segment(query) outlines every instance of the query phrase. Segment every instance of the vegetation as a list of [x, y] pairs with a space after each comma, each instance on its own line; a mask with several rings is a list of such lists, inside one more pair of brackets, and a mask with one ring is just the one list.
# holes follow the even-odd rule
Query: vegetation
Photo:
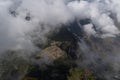
[[[23, 78], [26, 73], [27, 75], [28, 69], [29, 71], [30, 66], [29, 62], [19, 55], [19, 53], [15, 52], [17, 51], [7, 51], [6, 54], [3, 55], [3, 58], [0, 59], [0, 71], [1, 73], [0, 78], [2, 78], [2, 80], [11, 80], [11, 78], [15, 78], [16, 80], [19, 79]], [[21, 54], [23, 53], [20, 53], [20, 55]]]
[[95, 75], [94, 77], [92, 73], [88, 71], [87, 72], [80, 70], [82, 69], [76, 68], [71, 68], [69, 72], [69, 75], [67, 77], [68, 80], [96, 80]]

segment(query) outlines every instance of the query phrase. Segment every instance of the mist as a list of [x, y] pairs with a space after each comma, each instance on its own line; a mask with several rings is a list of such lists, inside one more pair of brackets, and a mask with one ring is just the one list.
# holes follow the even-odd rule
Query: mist
[[[99, 48], [104, 46], [98, 46], [101, 44], [98, 44], [93, 40], [90, 38], [91, 36], [100, 39], [98, 40], [103, 40], [109, 38], [114, 40], [110, 42], [109, 46], [106, 41], [105, 45], [109, 47], [111, 46], [114, 48], [109, 48], [113, 50], [113, 51], [109, 53], [115, 53], [115, 55], [112, 55], [107, 52], [105, 53], [106, 57], [102, 60], [104, 65], [105, 64], [110, 63], [111, 65], [111, 60], [115, 60], [112, 63], [112, 64], [114, 68], [115, 66], [114, 71], [118, 72], [120, 68], [120, 55], [119, 53], [120, 45], [114, 45], [117, 44], [119, 44], [119, 40], [118, 37], [120, 33], [119, 29], [120, 29], [120, 1], [118, 0], [33, 0], [0, 0], [0, 54], [8, 50], [14, 50], [19, 49], [30, 50], [32, 51], [36, 49], [36, 47], [32, 41], [32, 40], [39, 39], [39, 43], [46, 43], [47, 41], [47, 34], [52, 31], [56, 31], [60, 29], [61, 27], [69, 25], [75, 21], [77, 21], [79, 25], [79, 27], [83, 29], [85, 35], [84, 36], [91, 40], [92, 40], [93, 45], [97, 45], [98, 49]], [[86, 64], [91, 63], [92, 63], [96, 64], [95, 60], [99, 58], [102, 55], [97, 54], [96, 56], [96, 52], [89, 48], [91, 46], [86, 43], [84, 39], [80, 39], [83, 41], [79, 44], [80, 49], [82, 49], [84, 54], [87, 58], [84, 63]], [[80, 20], [84, 20], [89, 18], [90, 22], [90, 23], [82, 25], [81, 26]], [[31, 35], [37, 37], [31, 37]], [[114, 41], [116, 43], [114, 44], [113, 44]], [[107, 76], [108, 80], [110, 79]], [[103, 51], [107, 51], [105, 50], [103, 49]], [[73, 28], [71, 29], [74, 29], [74, 25]], [[105, 42], [101, 43], [104, 44], [104, 43]], [[76, 61], [79, 62], [79, 61], [80, 60]], [[78, 35], [80, 34], [75, 34]]]
[[[87, 19], [91, 19], [91, 24], [94, 24], [97, 31], [90, 29], [91, 25], [90, 27], [88, 26], [84, 29], [91, 33], [95, 33], [94, 35], [100, 32], [100, 30], [103, 34], [102, 33], [101, 37], [105, 37], [107, 36], [112, 37], [119, 33], [119, 29], [117, 28], [120, 26], [116, 26], [113, 19], [109, 16], [112, 15], [116, 15], [117, 20], [119, 23], [119, 13], [120, 13], [118, 9], [119, 9], [119, 1], [100, 0], [80, 0], [82, 1], [76, 0], [67, 0], [69, 1], [61, 0], [55, 0], [57, 1], [51, 0], [38, 0], [34, 1], [30, 0], [0, 0], [0, 14], [1, 12], [0, 19], [1, 17], [0, 23], [1, 27], [0, 28], [0, 33], [1, 38], [0, 39], [1, 51], [4, 51], [8, 49], [13, 48], [17, 46], [26, 46], [22, 44], [25, 42], [27, 45], [27, 43], [32, 46], [32, 44], [28, 38], [26, 38], [26, 33], [30, 32], [35, 29], [39, 27], [40, 30], [43, 24], [44, 26], [45, 24], [44, 29], [45, 27], [44, 31], [40, 32], [39, 34], [42, 40], [46, 39], [45, 38], [45, 34], [46, 34], [50, 31], [60, 27], [64, 24], [64, 25], [68, 25], [68, 24], [73, 22], [76, 18], [78, 20]], [[24, 18], [28, 17], [30, 17], [30, 21], [28, 21]], [[40, 31], [39, 29], [38, 32]]]

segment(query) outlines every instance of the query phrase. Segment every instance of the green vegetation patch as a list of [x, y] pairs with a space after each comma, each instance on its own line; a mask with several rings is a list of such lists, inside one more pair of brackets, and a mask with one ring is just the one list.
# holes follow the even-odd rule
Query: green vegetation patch
[[84, 71], [78, 68], [71, 68], [69, 71], [69, 75], [67, 77], [68, 80], [96, 80], [95, 76], [91, 73], [93, 72], [91, 72], [88, 70], [89, 71], [84, 70]]

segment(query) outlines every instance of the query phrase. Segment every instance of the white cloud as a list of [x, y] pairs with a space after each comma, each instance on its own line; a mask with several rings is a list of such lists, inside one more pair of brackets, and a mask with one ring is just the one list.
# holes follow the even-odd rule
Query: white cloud
[[[24, 38], [24, 40], [27, 40], [25, 34], [30, 32], [37, 28], [38, 29], [38, 33], [35, 35], [37, 35], [42, 39], [44, 40], [45, 36], [45, 34], [52, 30], [53, 30], [60, 27], [60, 26], [64, 24], [68, 24], [72, 22], [76, 19], [80, 20], [83, 19], [87, 19], [85, 18], [91, 19], [92, 23], [93, 24], [94, 24], [97, 30], [102, 32], [105, 33], [100, 35], [102, 36], [106, 36], [106, 37], [110, 36], [114, 36], [117, 34], [119, 34], [118, 26], [115, 26], [114, 21], [109, 15], [112, 11], [113, 12], [118, 16], [116, 16], [118, 21], [120, 21], [120, 14], [119, 7], [120, 1], [116, 1], [112, 0], [113, 1], [105, 0], [80, 0], [82, 1], [74, 0], [34, 0], [36, 1], [30, 0], [0, 0], [0, 32], [2, 37], [0, 40], [0, 44], [8, 46], [8, 44], [10, 44], [10, 46], [19, 44], [20, 40]], [[85, 27], [85, 31], [88, 30], [87, 34], [88, 32], [89, 34], [89, 30], [92, 31], [91, 25], [90, 27]], [[26, 16], [31, 17], [29, 22], [25, 20]], [[9, 11], [13, 11], [13, 12], [12, 16]], [[42, 30], [43, 26], [40, 25], [44, 25], [44, 30]], [[0, 46], [1, 48], [2, 50], [3, 46]], [[6, 43], [6, 41], [9, 42], [9, 43]]]
[[95, 35], [96, 33], [96, 32], [93, 27], [93, 24], [88, 24], [84, 25], [84, 31], [88, 34], [86, 35], [92, 36], [90, 35]]

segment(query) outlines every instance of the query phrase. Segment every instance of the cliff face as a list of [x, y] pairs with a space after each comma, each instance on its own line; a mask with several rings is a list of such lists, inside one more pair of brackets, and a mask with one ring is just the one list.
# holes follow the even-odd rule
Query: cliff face
[[[78, 66], [77, 62], [79, 59], [83, 59], [78, 56], [79, 50], [79, 45], [77, 44], [79, 40], [74, 35], [74, 34], [69, 31], [68, 28], [62, 28], [59, 32], [51, 36], [49, 36], [49, 45], [47, 42], [47, 46], [43, 47], [45, 48], [42, 47], [42, 50], [35, 55], [34, 58], [33, 63], [34, 61], [37, 65], [32, 69], [30, 71], [24, 78], [24, 79], [31, 78], [35, 78], [39, 80], [50, 80], [48, 79], [55, 80], [77, 80], [75, 79], [82, 80], [95, 80], [96, 78], [90, 67], [86, 65], [84, 66], [86, 67]], [[82, 61], [79, 62], [82, 63]], [[38, 47], [40, 47], [39, 45]], [[81, 51], [80, 53], [82, 53]], [[82, 56], [84, 56], [83, 54]], [[88, 73], [88, 77], [87, 75]]]
[[[40, 49], [40, 50], [31, 55], [26, 59], [19, 55], [17, 54], [21, 54], [21, 51], [13, 51], [6, 52], [7, 54], [3, 61], [0, 69], [7, 69], [2, 72], [0, 77], [4, 80], [97, 80], [116, 80], [120, 78], [119, 75], [120, 67], [119, 63], [119, 59], [120, 45], [119, 40], [120, 40], [119, 36], [115, 38], [112, 37], [108, 38], [101, 38], [96, 36], [92, 36], [85, 34], [82, 28], [75, 22], [69, 26], [62, 28], [56, 32], [51, 33], [47, 35], [48, 39], [49, 40], [45, 43], [41, 44], [40, 42], [39, 44], [39, 39], [32, 42]], [[89, 19], [85, 22], [89, 23]], [[85, 21], [83, 21], [83, 26]], [[75, 29], [72, 28], [75, 26]], [[10, 59], [7, 58], [9, 57]]]
[[[1, 61], [0, 69], [3, 69], [1, 73], [0, 79], [1, 78], [3, 80], [22, 80], [20, 79], [27, 80], [38, 80], [36, 79], [49, 80], [47, 79], [51, 78], [51, 80], [56, 80], [54, 79], [61, 78], [59, 79], [65, 80], [67, 79], [66, 75], [68, 74], [69, 70], [69, 68], [76, 64], [74, 63], [73, 59], [75, 58], [75, 54], [77, 47], [76, 42], [74, 40], [73, 35], [65, 28], [63, 28], [54, 35], [52, 33], [52, 36], [49, 35], [49, 41], [45, 44], [43, 44], [41, 45], [45, 47], [37, 46], [42, 49], [41, 50], [36, 52], [33, 55], [29, 56], [25, 55], [29, 58], [23, 57], [23, 56], [25, 52], [21, 50], [15, 51], [8, 51], [3, 55], [5, 56]], [[47, 78], [44, 77], [48, 77], [46, 75], [50, 76]], [[42, 75], [43, 73], [45, 75], [44, 76]], [[48, 75], [49, 73], [51, 75]], [[51, 72], [54, 71], [56, 72]], [[42, 77], [39, 77], [40, 76]]]

